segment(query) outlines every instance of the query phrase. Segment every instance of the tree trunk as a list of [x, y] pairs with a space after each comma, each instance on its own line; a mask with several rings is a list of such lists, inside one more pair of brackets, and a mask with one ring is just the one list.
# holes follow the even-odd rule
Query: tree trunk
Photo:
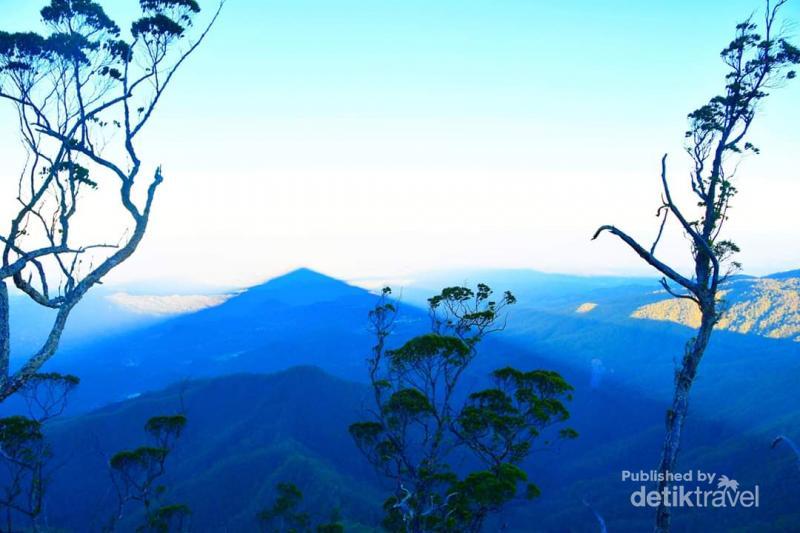
[[56, 351], [60, 342], [69, 315], [76, 302], [67, 302], [59, 310], [47, 338], [42, 346], [37, 353], [32, 356], [22, 367], [15, 371], [13, 375], [6, 375], [0, 382], [0, 404], [9, 397], [20, 389], [29, 380], [31, 376], [38, 372], [41, 367]]
[[[671, 409], [666, 412], [666, 432], [663, 445], [662, 456], [658, 471], [661, 479], [658, 484], [658, 491], [663, 495], [665, 490], [670, 486], [670, 482], [667, 478], [667, 474], [675, 472], [683, 425], [688, 411], [689, 395], [700, 362], [708, 345], [713, 328], [716, 321], [716, 312], [713, 305], [703, 309], [703, 315], [700, 328], [697, 335], [691, 342], [683, 359], [681, 367], [676, 374], [674, 395]], [[670, 507], [664, 506], [663, 497], [656, 513], [655, 533], [668, 533], [670, 529]]]
[[5, 385], [8, 378], [10, 355], [10, 337], [9, 314], [10, 310], [9, 299], [9, 294], [5, 280], [0, 280], [0, 388]]

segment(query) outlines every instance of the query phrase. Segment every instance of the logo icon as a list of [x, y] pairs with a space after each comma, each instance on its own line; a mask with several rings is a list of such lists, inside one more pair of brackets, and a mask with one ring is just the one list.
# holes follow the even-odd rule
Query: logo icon
[[737, 480], [728, 478], [728, 476], [723, 474], [719, 478], [719, 480], [717, 484], [717, 488], [725, 490], [730, 490], [734, 492], [738, 492], [739, 484]]

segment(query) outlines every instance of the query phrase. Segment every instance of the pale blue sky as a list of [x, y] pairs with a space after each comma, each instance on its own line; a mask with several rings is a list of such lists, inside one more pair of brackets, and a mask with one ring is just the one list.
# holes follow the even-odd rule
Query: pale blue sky
[[[636, 257], [610, 238], [590, 244], [589, 237], [597, 224], [615, 223], [647, 241], [655, 231], [659, 157], [668, 151], [675, 188], [686, 184], [689, 167], [681, 149], [686, 114], [719, 90], [723, 72], [717, 53], [730, 39], [735, 22], [763, 6], [758, 0], [656, 1], [450, 1], [229, 0], [209, 39], [180, 74], [147, 134], [145, 158], [163, 163], [166, 178], [147, 239], [135, 257], [118, 270], [115, 280], [181, 279], [226, 285], [250, 283], [301, 264], [343, 277], [408, 276], [421, 270], [466, 267], [512, 267], [586, 273], [647, 273]], [[763, 148], [762, 155], [744, 162], [729, 234], [743, 247], [742, 259], [748, 272], [760, 273], [800, 267], [796, 204], [800, 194], [797, 158], [800, 84], [793, 84], [770, 97], [753, 131], [753, 140]], [[35, 28], [41, 1], [0, 0], [2, 29]], [[0, 130], [0, 176], [5, 184], [17, 176], [19, 154], [10, 148], [12, 129]], [[665, 257], [681, 262], [684, 240], [665, 241]], [[105, 1], [111, 15], [124, 17], [129, 0]], [[786, 18], [800, 22], [800, 1], [786, 8]], [[8, 109], [0, 109], [0, 118], [8, 125]]]

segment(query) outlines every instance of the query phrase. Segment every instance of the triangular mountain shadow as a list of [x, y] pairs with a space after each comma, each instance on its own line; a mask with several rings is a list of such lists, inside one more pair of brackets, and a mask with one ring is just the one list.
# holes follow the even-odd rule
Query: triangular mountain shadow
[[[364, 359], [368, 356], [372, 340], [367, 328], [367, 314], [375, 304], [377, 296], [367, 291], [303, 267], [242, 292], [218, 306], [179, 316], [139, 329], [63, 351], [46, 366], [46, 370], [73, 373], [83, 380], [68, 409], [75, 413], [156, 390], [180, 380], [224, 375], [239, 372], [274, 372], [299, 364], [316, 365], [337, 376], [360, 381], [364, 379]], [[404, 329], [413, 328], [415, 319], [422, 326], [425, 316], [422, 311], [409, 307], [404, 310]]]

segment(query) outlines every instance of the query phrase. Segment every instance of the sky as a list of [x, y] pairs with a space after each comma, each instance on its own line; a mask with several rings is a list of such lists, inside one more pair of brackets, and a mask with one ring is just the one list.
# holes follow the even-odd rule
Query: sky
[[[589, 241], [597, 225], [613, 223], [649, 244], [657, 229], [660, 155], [667, 153], [674, 193], [687, 205], [689, 163], [682, 146], [687, 114], [721, 89], [724, 70], [717, 53], [729, 42], [736, 23], [763, 5], [757, 0], [588, 1], [548, 2], [525, 0], [346, 0], [228, 0], [215, 28], [178, 75], [142, 137], [141, 157], [150, 165], [162, 164], [165, 177], [146, 238], [135, 255], [111, 275], [111, 283], [185, 283], [243, 287], [302, 265], [342, 278], [408, 278], [422, 271], [473, 268], [523, 268], [579, 274], [650, 274], [645, 264], [611, 236]], [[747, 273], [762, 274], [800, 267], [796, 202], [800, 195], [800, 167], [797, 163], [800, 82], [778, 90], [765, 102], [750, 138], [763, 152], [742, 162], [728, 233], [742, 248], [740, 258]], [[0, 178], [4, 192], [16, 180], [22, 161], [10, 107], [0, 109]], [[0, 0], [0, 29], [37, 29], [40, 1]], [[685, 269], [687, 241], [677, 235], [662, 242], [661, 257]], [[125, 19], [134, 0], [104, 1], [111, 17]], [[785, 17], [800, 24], [800, 1], [786, 7]], [[201, 1], [207, 13], [214, 3]]]

